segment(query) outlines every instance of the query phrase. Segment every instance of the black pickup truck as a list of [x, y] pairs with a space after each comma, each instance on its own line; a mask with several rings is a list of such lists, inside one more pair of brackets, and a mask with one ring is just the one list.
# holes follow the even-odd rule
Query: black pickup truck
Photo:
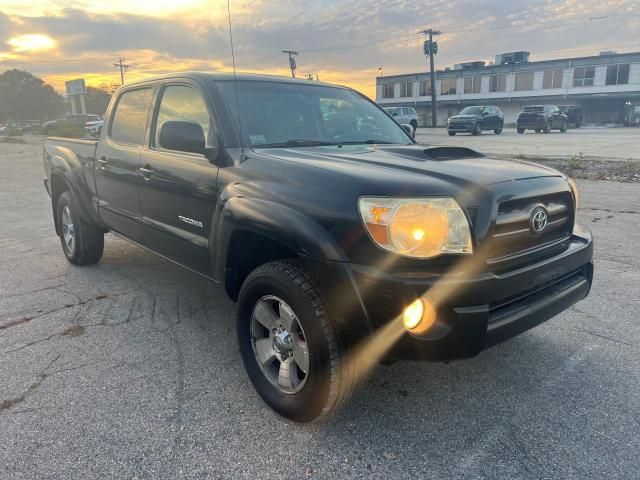
[[403, 359], [440, 360], [462, 359], [520, 333], [558, 314], [589, 294], [593, 274], [591, 234], [574, 222], [578, 197], [574, 182], [557, 171], [530, 163], [492, 159], [467, 148], [420, 146], [381, 108], [354, 90], [313, 82], [269, 76], [183, 73], [127, 85], [114, 94], [99, 141], [48, 138], [44, 147], [45, 187], [50, 194], [56, 231], [67, 259], [76, 266], [100, 261], [105, 233], [109, 231], [222, 285], [237, 307], [237, 332], [240, 350], [250, 379], [267, 404], [286, 417], [305, 423], [322, 417], [343, 404], [370, 363]]

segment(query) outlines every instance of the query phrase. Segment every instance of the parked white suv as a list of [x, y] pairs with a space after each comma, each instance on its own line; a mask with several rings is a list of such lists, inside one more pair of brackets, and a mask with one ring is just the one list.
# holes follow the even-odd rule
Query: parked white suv
[[388, 113], [400, 124], [412, 125], [413, 130], [413, 134], [415, 137], [415, 132], [418, 126], [418, 118], [416, 110], [412, 107], [386, 107], [385, 110]]

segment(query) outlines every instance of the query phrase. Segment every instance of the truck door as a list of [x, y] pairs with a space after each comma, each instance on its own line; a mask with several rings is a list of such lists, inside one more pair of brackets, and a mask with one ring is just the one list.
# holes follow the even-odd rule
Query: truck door
[[107, 134], [100, 140], [96, 151], [95, 172], [96, 188], [99, 200], [99, 213], [102, 220], [109, 228], [139, 243], [142, 239], [140, 223], [141, 213], [139, 198], [139, 187], [141, 183], [140, 166], [140, 154], [144, 138], [153, 95], [152, 87], [130, 89], [121, 93], [110, 116]]
[[166, 145], [166, 139], [160, 134], [168, 122], [183, 122], [201, 127], [205, 144], [210, 145], [211, 139], [215, 138], [213, 112], [209, 105], [208, 94], [193, 83], [165, 83], [158, 92], [154, 116], [150, 131], [150, 141], [141, 154], [141, 161], [144, 174], [140, 194], [140, 198], [143, 217], [142, 226], [145, 246], [181, 264], [206, 275], [211, 273], [209, 247], [209, 235], [217, 197], [217, 183], [218, 167], [210, 163], [203, 154], [186, 151], [178, 145]]

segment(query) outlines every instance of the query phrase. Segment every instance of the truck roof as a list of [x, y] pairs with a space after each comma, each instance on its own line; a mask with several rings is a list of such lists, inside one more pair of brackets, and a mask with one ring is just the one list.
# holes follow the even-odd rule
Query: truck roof
[[125, 86], [138, 85], [165, 79], [176, 78], [188, 78], [203, 81], [207, 80], [220, 81], [231, 81], [235, 80], [242, 81], [254, 81], [301, 84], [308, 85], [317, 85], [343, 88], [348, 89], [346, 87], [329, 83], [288, 77], [284, 76], [261, 74], [257, 74], [239, 73], [235, 75], [230, 72], [211, 72], [189, 71], [182, 71], [148, 78], [127, 84]]

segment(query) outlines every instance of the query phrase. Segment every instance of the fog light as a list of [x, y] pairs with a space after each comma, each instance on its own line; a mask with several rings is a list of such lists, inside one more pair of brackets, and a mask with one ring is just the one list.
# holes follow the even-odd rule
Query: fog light
[[413, 333], [424, 333], [435, 323], [436, 317], [435, 309], [431, 303], [422, 299], [417, 299], [404, 310], [403, 317], [403, 324], [405, 328]]
[[411, 330], [417, 327], [422, 320], [424, 311], [424, 304], [422, 300], [418, 299], [411, 304], [405, 309], [403, 317], [403, 322], [406, 329]]

